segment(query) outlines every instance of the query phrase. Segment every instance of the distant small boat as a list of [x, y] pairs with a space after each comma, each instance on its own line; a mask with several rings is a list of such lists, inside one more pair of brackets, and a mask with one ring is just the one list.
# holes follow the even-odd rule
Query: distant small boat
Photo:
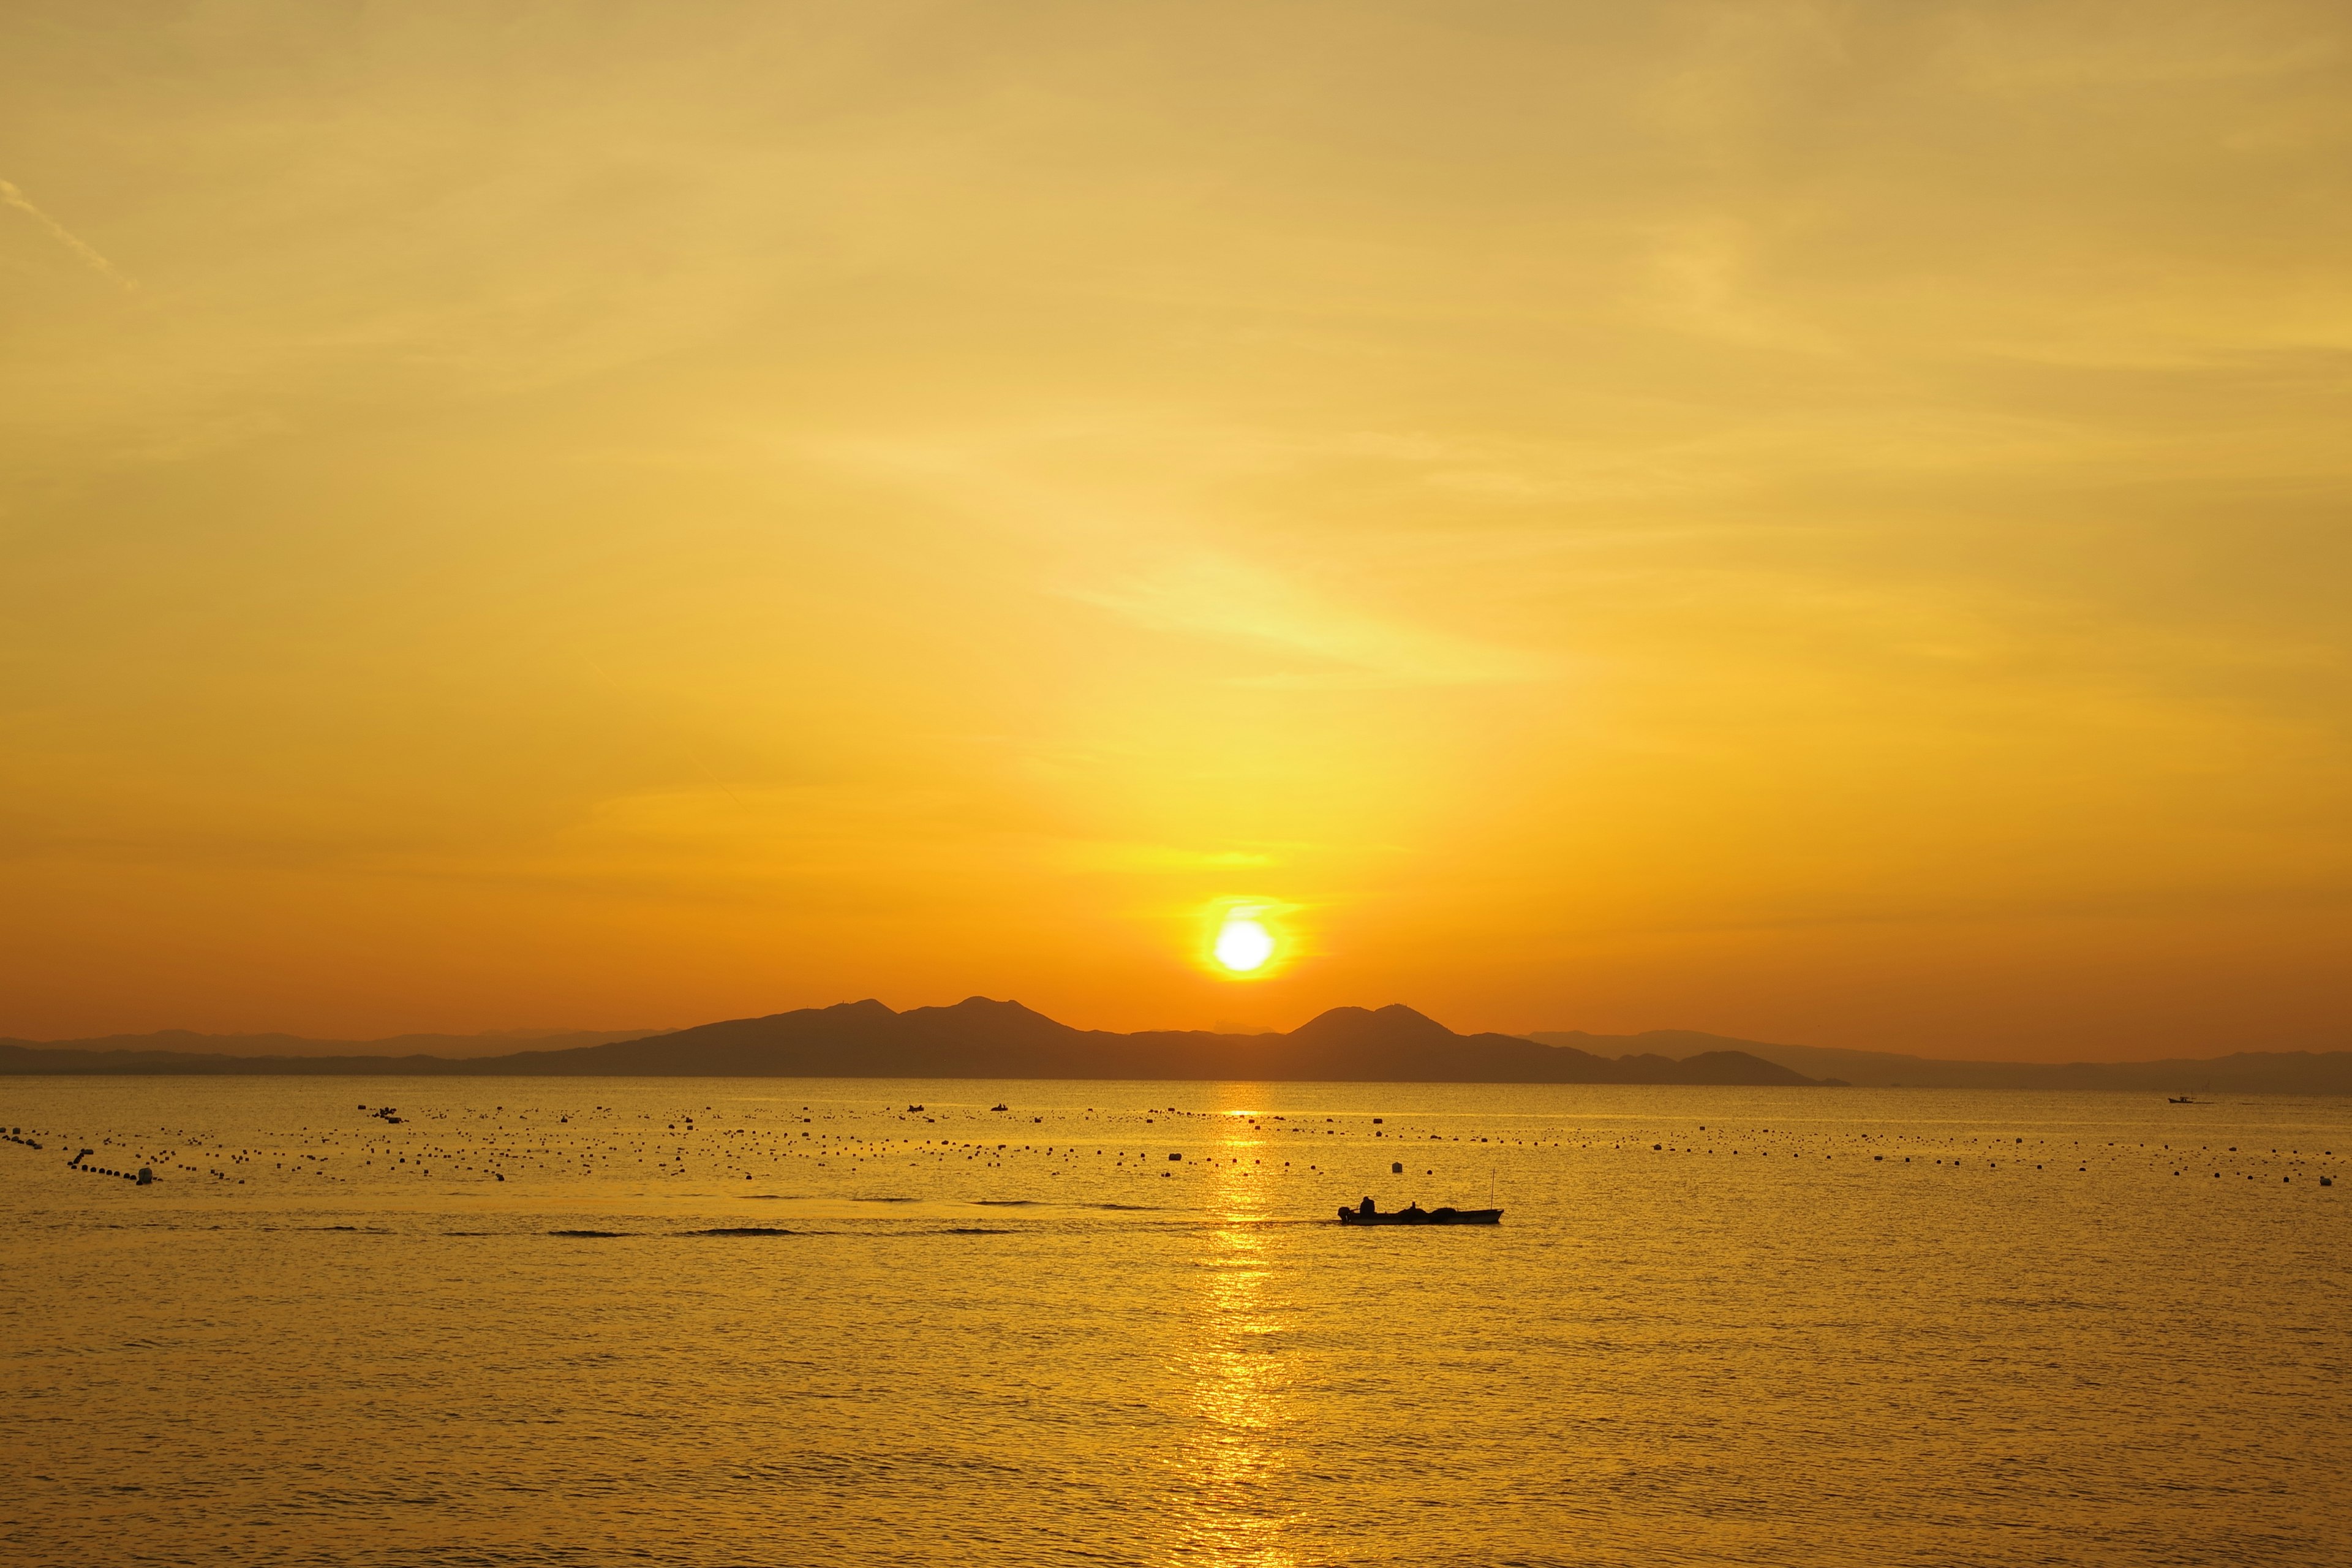
[[2168, 1097], [2168, 1103], [2174, 1104], [2194, 1104], [2200, 1103], [2187, 1096], [2179, 1097]]
[[1006, 1104], [1000, 1103], [989, 1108], [994, 1111], [1004, 1111], [1010, 1109]]
[[1498, 1225], [1503, 1211], [1498, 1209], [1461, 1210], [1446, 1206], [1424, 1211], [1416, 1205], [1401, 1211], [1381, 1213], [1371, 1207], [1368, 1200], [1360, 1207], [1341, 1206], [1338, 1212], [1339, 1223], [1346, 1226], [1471, 1225]]

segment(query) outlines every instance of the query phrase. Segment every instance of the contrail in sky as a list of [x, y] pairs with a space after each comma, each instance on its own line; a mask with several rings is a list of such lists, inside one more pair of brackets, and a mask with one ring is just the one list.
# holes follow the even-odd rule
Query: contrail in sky
[[101, 254], [30, 201], [14, 184], [0, 178], [0, 202], [27, 214], [90, 267], [126, 290], [136, 291], [139, 285]]

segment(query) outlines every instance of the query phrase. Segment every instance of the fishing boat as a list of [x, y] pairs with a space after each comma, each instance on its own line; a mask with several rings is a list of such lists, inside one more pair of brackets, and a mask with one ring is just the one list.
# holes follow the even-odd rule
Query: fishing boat
[[1381, 1214], [1368, 1197], [1357, 1207], [1341, 1206], [1338, 1211], [1339, 1223], [1348, 1226], [1469, 1225], [1497, 1225], [1503, 1212], [1500, 1208], [1464, 1210], [1443, 1206], [1433, 1210], [1423, 1210], [1416, 1203], [1403, 1210]]

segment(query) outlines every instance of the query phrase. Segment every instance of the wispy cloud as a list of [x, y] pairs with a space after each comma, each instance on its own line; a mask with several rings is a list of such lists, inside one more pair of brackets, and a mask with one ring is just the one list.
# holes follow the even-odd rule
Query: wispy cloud
[[1321, 600], [1279, 574], [1220, 552], [1193, 549], [1165, 552], [1150, 570], [1121, 573], [1104, 581], [1067, 583], [1064, 595], [1150, 629], [1286, 649], [1331, 666], [1320, 671], [1274, 671], [1248, 679], [1247, 684], [1318, 687], [1448, 685], [1541, 679], [1557, 673], [1538, 657], [1367, 614]]
[[140, 285], [99, 251], [33, 203], [15, 184], [0, 178], [0, 203], [26, 214], [88, 266], [127, 291], [136, 292]]
[[[1083, 484], [1052, 474], [1048, 463], [1072, 445], [1070, 427], [923, 438], [794, 442], [793, 453], [937, 496], [961, 512], [986, 517], [1059, 559], [1038, 571], [1045, 591], [1150, 630], [1255, 647], [1303, 658], [1321, 668], [1274, 669], [1234, 679], [1237, 684], [1318, 689], [1484, 684], [1551, 679], [1563, 673], [1557, 661], [1539, 654], [1457, 635], [1407, 614], [1381, 613], [1318, 583], [1315, 558], [1280, 563], [1257, 560], [1218, 540], [1193, 507], [1167, 494], [1196, 477], [1168, 478], [1150, 461], [1154, 444], [1172, 439], [1166, 427], [1123, 428], [1107, 421], [1077, 432], [1094, 448], [1144, 454], [1138, 469], [1162, 476], [1150, 484]], [[1202, 466], [1202, 452], [1223, 451], [1233, 471], [1288, 452], [1297, 444], [1223, 430], [1185, 433], [1188, 459]], [[1436, 446], [1405, 437], [1402, 451], [1417, 455]]]

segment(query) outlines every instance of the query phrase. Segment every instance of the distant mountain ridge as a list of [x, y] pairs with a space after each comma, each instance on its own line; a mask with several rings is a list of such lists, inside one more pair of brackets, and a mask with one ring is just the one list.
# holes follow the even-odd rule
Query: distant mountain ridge
[[453, 1058], [513, 1054], [520, 1049], [561, 1049], [646, 1037], [664, 1031], [642, 1028], [628, 1030], [514, 1029], [467, 1035], [417, 1033], [370, 1039], [326, 1039], [279, 1033], [214, 1035], [174, 1029], [139, 1035], [121, 1035], [40, 1042], [0, 1037], [0, 1047], [18, 1046], [47, 1050], [184, 1054], [234, 1057], [329, 1057], [428, 1055]]
[[0, 1075], [277, 1075], [891, 1077], [1279, 1081], [1775, 1085], [2352, 1094], [2352, 1052], [2244, 1052], [2207, 1059], [2059, 1064], [1948, 1061], [1890, 1053], [1777, 1044], [1680, 1030], [1612, 1036], [1575, 1031], [1459, 1035], [1406, 1006], [1333, 1008], [1287, 1034], [1079, 1031], [1014, 1003], [972, 997], [956, 1005], [895, 1011], [875, 999], [656, 1033], [569, 1031], [532, 1038], [531, 1048], [468, 1055], [522, 1037], [412, 1035], [369, 1042], [315, 1041], [289, 1036], [210, 1037], [181, 1031], [68, 1041], [0, 1040]]
[[130, 1047], [90, 1051], [70, 1045], [0, 1041], [0, 1075], [34, 1074], [877, 1077], [1280, 1081], [1811, 1085], [1807, 1076], [1740, 1051], [1707, 1048], [1679, 1059], [1647, 1051], [1614, 1058], [1502, 1034], [1459, 1035], [1406, 1006], [1333, 1008], [1287, 1034], [1235, 1036], [1192, 1031], [1106, 1032], [1076, 1030], [1015, 1003], [973, 997], [953, 1005], [896, 1012], [875, 999], [723, 1022], [632, 1039], [464, 1058], [415, 1053], [339, 1056], [244, 1056]]
[[1542, 1044], [1578, 1050], [1733, 1050], [1773, 1062], [1798, 1073], [1861, 1087], [1999, 1089], [2069, 1089], [2258, 1093], [2352, 1094], [2352, 1052], [2240, 1052], [2211, 1058], [2170, 1058], [2138, 1062], [2057, 1064], [1942, 1060], [1899, 1054], [1759, 1042], [1688, 1031], [1652, 1031], [1628, 1036], [1604, 1036], [1578, 1031], [1545, 1031], [1527, 1037]]

